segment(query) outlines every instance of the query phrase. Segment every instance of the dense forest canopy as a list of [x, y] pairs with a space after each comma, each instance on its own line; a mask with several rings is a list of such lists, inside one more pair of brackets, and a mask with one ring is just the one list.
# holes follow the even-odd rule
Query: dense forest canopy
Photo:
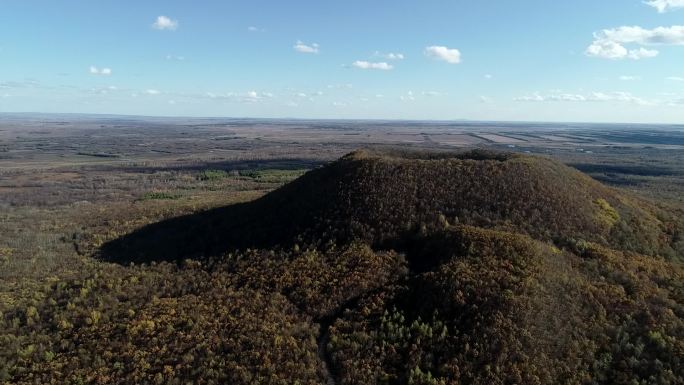
[[603, 185], [576, 170], [546, 158], [480, 151], [457, 153], [422, 153], [395, 151], [358, 151], [311, 172], [255, 201], [159, 222], [103, 245], [101, 268], [81, 278], [47, 283], [29, 303], [18, 304], [0, 315], [0, 381], [5, 383], [40, 384], [84, 383], [217, 384], [678, 384], [684, 383], [684, 226], [682, 213]]

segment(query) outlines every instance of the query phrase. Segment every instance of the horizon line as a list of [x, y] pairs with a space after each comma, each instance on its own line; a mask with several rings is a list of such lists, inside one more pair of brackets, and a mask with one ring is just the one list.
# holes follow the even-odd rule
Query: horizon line
[[291, 117], [271, 117], [205, 116], [167, 115], [150, 115], [128, 114], [104, 113], [60, 112], [15, 112], [5, 111], [0, 113], [0, 117], [4, 115], [67, 115], [72, 116], [112, 118], [119, 117], [133, 118], [164, 119], [220, 119], [233, 120], [304, 121], [328, 121], [351, 122], [417, 122], [440, 123], [505, 123], [528, 124], [572, 124], [617, 125], [635, 125], [646, 126], [650, 125], [663, 126], [684, 126], [684, 122], [680, 123], [668, 123], [650, 122], [646, 123], [632, 122], [569, 121], [501, 120], [483, 120], [462, 118], [446, 119], [417, 119], [395, 118], [313, 118]]

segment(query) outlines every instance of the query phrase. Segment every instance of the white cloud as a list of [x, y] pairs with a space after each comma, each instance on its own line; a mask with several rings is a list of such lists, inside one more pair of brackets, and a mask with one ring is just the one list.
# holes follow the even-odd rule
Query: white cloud
[[376, 62], [360, 61], [356, 61], [351, 65], [357, 68], [364, 69], [387, 70], [391, 70], [395, 67], [385, 62]]
[[673, 10], [679, 8], [684, 8], [684, 0], [648, 0], [644, 2], [644, 3], [652, 7], [656, 8], [659, 13], [664, 13], [670, 10]]
[[644, 105], [654, 104], [641, 98], [635, 96], [628, 92], [612, 92], [608, 93], [598, 92], [592, 92], [587, 99], [589, 101], [595, 101], [599, 102], [608, 101], [612, 101], [634, 103]]
[[651, 58], [656, 56], [660, 53], [656, 50], [649, 50], [642, 47], [638, 49], [629, 50], [622, 45], [616, 42], [607, 40], [596, 40], [586, 49], [586, 54], [589, 56], [614, 60], [627, 59], [627, 58], [637, 60], [644, 58]]
[[317, 43], [307, 44], [301, 41], [297, 41], [295, 45], [293, 47], [297, 52], [304, 53], [316, 54], [319, 53], [319, 46]]
[[432, 91], [423, 91], [422, 94], [423, 96], [434, 97], [445, 95], [446, 94], [440, 93], [442, 92]]
[[184, 61], [185, 59], [185, 57], [184, 56], [168, 55], [166, 56], [166, 60], [180, 61]]
[[513, 99], [514, 101], [525, 102], [541, 102], [546, 101], [546, 98], [542, 96], [538, 93], [535, 93], [531, 95], [520, 96], [522, 97], [517, 97]]
[[628, 92], [615, 91], [613, 92], [593, 92], [586, 94], [558, 93], [552, 93], [547, 95], [543, 95], [539, 93], [534, 93], [530, 95], [514, 98], [514, 101], [525, 102], [615, 102], [632, 103], [642, 105], [653, 105], [657, 103], [653, 101], [649, 101], [633, 95]]
[[660, 53], [656, 50], [640, 47], [637, 49], [629, 49], [624, 45], [631, 44], [645, 46], [672, 45], [684, 45], [684, 26], [658, 27], [650, 30], [637, 26], [622, 26], [622, 27], [611, 29], [605, 29], [600, 32], [594, 34], [594, 40], [590, 46], [586, 49], [585, 53], [589, 56], [597, 57], [616, 60], [621, 59], [631, 59], [636, 60], [655, 57]]
[[210, 99], [222, 99], [222, 95], [223, 96], [225, 95], [216, 94], [212, 92], [207, 92], [207, 97]]
[[633, 43], [641, 45], [684, 45], [684, 26], [658, 27], [650, 30], [637, 26], [624, 26], [613, 29], [606, 29], [595, 35], [599, 39], [605, 39], [624, 44]]
[[245, 94], [240, 96], [239, 101], [246, 102], [257, 102], [266, 99], [273, 98], [274, 96], [275, 95], [269, 92], [264, 92], [250, 91]]
[[153, 28], [159, 30], [166, 30], [175, 31], [178, 27], [179, 24], [177, 20], [173, 20], [166, 16], [161, 15], [163, 16], [158, 16], [156, 20], [152, 25]]
[[159, 95], [161, 92], [159, 90], [153, 89], [147, 89], [146, 91], [145, 89], [145, 94], [152, 95]]
[[234, 93], [236, 92], [220, 93], [209, 92], [199, 97], [205, 97], [210, 99], [219, 100], [224, 100], [229, 102], [233, 102], [252, 103], [275, 97], [274, 93], [266, 92], [260, 92], [252, 90], [244, 93]]
[[332, 84], [327, 86], [328, 89], [352, 89], [354, 85], [350, 84]]
[[400, 96], [400, 100], [405, 101], [413, 101], [415, 100], [415, 96], [413, 92], [412, 91], [408, 91], [406, 95], [404, 95]]
[[109, 68], [98, 68], [95, 66], [90, 66], [89, 71], [90, 74], [108, 76], [112, 74], [112, 70]]
[[490, 74], [486, 74], [485, 73], [484, 78], [489, 80], [493, 79], [493, 75]]
[[627, 57], [634, 60], [639, 60], [645, 58], [652, 58], [658, 56], [659, 52], [660, 51], [654, 50], [650, 50], [642, 47], [636, 50], [630, 50]]
[[588, 56], [605, 58], [608, 59], [625, 59], [628, 55], [628, 50], [620, 44], [611, 41], [601, 40], [596, 40], [587, 48], [586, 53]]
[[331, 104], [335, 107], [346, 107], [347, 105], [346, 103], [342, 102], [334, 102]]
[[250, 26], [246, 29], [250, 32], [263, 32], [267, 31], [265, 29], [254, 26]]
[[628, 75], [624, 75], [619, 77], [619, 80], [624, 81], [630, 81], [641, 80], [641, 77]]
[[666, 80], [680, 82], [684, 82], [684, 77], [670, 76], [671, 77], [667, 77]]
[[260, 98], [259, 94], [255, 91], [250, 91], [246, 94], [245, 98], [249, 100], [256, 100], [260, 99]]
[[377, 51], [376, 51], [374, 55], [375, 56], [383, 58], [387, 60], [402, 60], [405, 58], [404, 54], [400, 53], [384, 53]]
[[479, 96], [479, 98], [478, 98], [480, 102], [485, 104], [489, 104], [493, 103], [493, 99], [489, 97], [485, 96]]
[[426, 56], [439, 60], [445, 61], [451, 64], [457, 64], [461, 62], [461, 52], [457, 49], [451, 49], [444, 46], [430, 46], [426, 47], [424, 52]]

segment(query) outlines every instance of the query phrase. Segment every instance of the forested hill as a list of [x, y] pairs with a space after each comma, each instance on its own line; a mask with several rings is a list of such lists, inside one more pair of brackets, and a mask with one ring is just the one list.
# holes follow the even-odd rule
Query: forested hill
[[412, 153], [359, 151], [309, 173], [256, 201], [156, 223], [103, 246], [101, 256], [121, 264], [101, 262], [98, 269], [71, 280], [58, 280], [37, 292], [31, 306], [17, 306], [0, 315], [0, 382], [10, 384], [368, 384], [452, 385], [529, 384], [655, 385], [684, 383], [684, 270], [682, 266], [681, 214], [605, 186], [571, 168], [545, 158], [477, 151], [464, 153]]
[[302, 177], [256, 201], [156, 224], [104, 247], [105, 254], [137, 260], [169, 259], [213, 255], [239, 248], [256, 247], [291, 246], [295, 244], [320, 246], [327, 242], [346, 242], [360, 239], [374, 247], [393, 248], [411, 235], [440, 228], [447, 224], [463, 224], [525, 234], [539, 240], [550, 241], [560, 247], [581, 248], [588, 241], [621, 250], [678, 259], [684, 256], [683, 221], [678, 213], [660, 209], [653, 204], [605, 186], [574, 169], [547, 158], [507, 153], [498, 153], [476, 150], [463, 153], [374, 152], [358, 150], [327, 166], [311, 171]]

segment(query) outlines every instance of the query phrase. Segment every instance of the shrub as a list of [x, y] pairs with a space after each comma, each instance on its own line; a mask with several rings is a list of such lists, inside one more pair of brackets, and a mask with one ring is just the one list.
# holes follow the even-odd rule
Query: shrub
[[224, 170], [210, 169], [209, 170], [205, 170], [201, 172], [198, 176], [198, 179], [202, 181], [214, 181], [218, 180], [223, 179], [229, 176], [229, 173]]

